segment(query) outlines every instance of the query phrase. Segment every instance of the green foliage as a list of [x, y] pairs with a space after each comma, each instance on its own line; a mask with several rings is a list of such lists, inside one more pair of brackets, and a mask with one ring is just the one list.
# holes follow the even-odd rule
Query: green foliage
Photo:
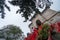
[[13, 26], [8, 29], [10, 29], [10, 33], [15, 34], [19, 34], [17, 33], [21, 34], [22, 33], [21, 29], [18, 28], [20, 27]]
[[[19, 11], [19, 13], [24, 12], [22, 13], [22, 17], [23, 17], [27, 20], [23, 21], [26, 22], [29, 18], [31, 16], [31, 12], [32, 14], [34, 10], [36, 14], [37, 13], [41, 13], [40, 12], [38, 8], [36, 8], [36, 1], [38, 0], [13, 0], [8, 2], [15, 6], [19, 6], [20, 9], [17, 10], [17, 14]], [[45, 1], [47, 0], [40, 1], [42, 0], [39, 0], [41, 4], [42, 1], [43, 4], [42, 5], [46, 5], [46, 9], [48, 6], [49, 8], [51, 4], [49, 0]], [[40, 3], [39, 7], [42, 8]], [[38, 5], [38, 4], [37, 3], [37, 5]], [[43, 7], [44, 7], [45, 6], [43, 6]]]
[[40, 38], [42, 39], [40, 40], [44, 39], [47, 39], [49, 34], [48, 32], [50, 28], [51, 27], [47, 24], [43, 24], [41, 32], [40, 30], [39, 33], [38, 33]]
[[22, 33], [21, 29], [18, 27], [13, 25], [9, 25], [6, 27], [10, 30], [7, 32], [15, 35], [19, 35], [17, 34], [21, 35]]
[[22, 31], [19, 27], [12, 25], [7, 25], [6, 27], [5, 25], [5, 29], [4, 27], [0, 32], [0, 38], [3, 37], [1, 38], [6, 38], [6, 40], [11, 40], [16, 39], [20, 37], [21, 37], [22, 33]]
[[[36, 13], [40, 13], [40, 12], [36, 5], [36, 2], [37, 0], [13, 0], [8, 2], [15, 6], [19, 6], [19, 9], [15, 12], [18, 13], [18, 12], [23, 14], [21, 14], [22, 16], [23, 18], [24, 16], [25, 20], [24, 22], [26, 22], [34, 11]], [[7, 5], [5, 0], [0, 0], [0, 6], [1, 12], [0, 10], [1, 15], [1, 19], [2, 18], [6, 17], [3, 15], [5, 15], [4, 8], [5, 6], [10, 12], [10, 9]], [[39, 5], [38, 3], [37, 5], [41, 8], [45, 7], [41, 5], [47, 5], [46, 6], [46, 8], [49, 8], [51, 6], [51, 2], [48, 0], [38, 0], [39, 1]], [[41, 3], [42, 3], [43, 4], [41, 4]]]
[[39, 10], [37, 9], [34, 1], [36, 1], [36, 0], [32, 1], [34, 0], [12, 0], [11, 3], [9, 0], [10, 3], [16, 6], [19, 6], [21, 8], [19, 9], [18, 9], [16, 13], [18, 13], [19, 11], [19, 13], [23, 12], [22, 17], [25, 17], [26, 21], [25, 19], [26, 22], [28, 18], [29, 19], [28, 17], [32, 15], [30, 14], [34, 12], [32, 11], [39, 12]]
[[42, 29], [46, 31], [48, 31], [50, 28], [49, 24], [45, 23], [47, 24], [43, 24], [42, 28], [43, 27]]
[[5, 6], [10, 12], [10, 9], [5, 2], [5, 0], [0, 0], [0, 8], [1, 18], [2, 18], [6, 17], [3, 15], [5, 15], [4, 8]]

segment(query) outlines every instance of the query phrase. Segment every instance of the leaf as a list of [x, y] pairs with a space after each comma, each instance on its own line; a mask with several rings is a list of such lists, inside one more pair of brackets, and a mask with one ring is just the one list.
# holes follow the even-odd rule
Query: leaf
[[5, 15], [5, 13], [4, 10], [5, 12], [4, 7], [6, 7], [10, 12], [10, 8], [5, 4], [5, 0], [0, 0], [0, 8], [1, 18], [4, 19]]
[[[36, 14], [37, 13], [41, 13], [38, 8], [35, 8], [38, 6], [36, 6], [36, 2], [37, 0], [11, 0], [13, 1], [9, 1], [9, 3], [15, 6], [19, 6], [19, 10], [20, 8], [19, 12], [17, 9], [17, 14], [18, 12], [21, 13], [21, 11], [23, 16], [21, 17], [24, 17], [26, 21], [27, 20], [28, 20], [31, 15], [31, 12], [32, 14], [34, 10]], [[39, 4], [37, 4], [40, 8], [43, 8], [46, 4], [46, 8], [48, 8], [52, 5], [51, 4], [49, 0], [38, 0], [38, 3]], [[39, 3], [43, 2], [42, 3], [42, 4]]]
[[5, 3], [5, 7], [10, 11], [10, 9]]

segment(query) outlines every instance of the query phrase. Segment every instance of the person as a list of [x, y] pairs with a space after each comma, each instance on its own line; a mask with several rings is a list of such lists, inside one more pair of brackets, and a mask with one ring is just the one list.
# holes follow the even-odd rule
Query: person
[[42, 24], [40, 20], [37, 20], [36, 22], [37, 28], [38, 30], [42, 30]]
[[[37, 20], [36, 23], [38, 29], [38, 33], [39, 32], [44, 28], [42, 27], [43, 25], [40, 20]], [[52, 40], [51, 36], [51, 35], [47, 37], [49, 38], [44, 39], [40, 36], [42, 39], [38, 38], [38, 40], [48, 40], [46, 39], [51, 40]]]
[[[38, 30], [38, 34], [39, 36], [39, 31], [43, 30], [42, 29], [42, 24], [40, 20], [36, 20], [37, 30]], [[39, 38], [37, 38], [37, 40], [41, 39]], [[38, 37], [38, 36], [37, 35], [37, 37]]]

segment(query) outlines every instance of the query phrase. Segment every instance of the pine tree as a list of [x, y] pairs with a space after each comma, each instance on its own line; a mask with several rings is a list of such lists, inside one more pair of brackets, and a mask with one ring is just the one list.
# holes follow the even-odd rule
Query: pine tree
[[1, 18], [5, 19], [4, 18], [5, 12], [4, 11], [4, 7], [6, 7], [10, 12], [10, 9], [5, 2], [5, 0], [0, 0], [0, 8]]
[[[18, 13], [18, 12], [21, 13], [22, 12], [22, 17], [24, 17], [26, 19], [25, 21], [27, 21], [31, 15], [35, 11], [35, 13], [40, 13], [39, 9], [36, 7], [39, 6], [41, 8], [45, 7], [41, 5], [45, 5], [46, 6], [46, 8], [49, 8], [51, 6], [51, 2], [49, 0], [38, 0], [38, 3], [37, 0], [12, 0], [12, 1], [9, 1], [9, 3], [11, 3], [12, 5], [14, 5], [14, 6], [19, 6], [20, 9], [18, 9], [16, 13]], [[38, 5], [36, 6], [36, 5]], [[42, 4], [41, 4], [42, 3]]]

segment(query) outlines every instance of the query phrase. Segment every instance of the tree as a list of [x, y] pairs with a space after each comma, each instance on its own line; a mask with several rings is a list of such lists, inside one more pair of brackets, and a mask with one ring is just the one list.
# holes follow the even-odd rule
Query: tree
[[5, 29], [4, 27], [5, 33], [6, 38], [5, 36], [6, 40], [13, 40], [13, 39], [17, 40], [17, 38], [19, 38], [21, 36], [22, 32], [20, 28], [16, 26], [12, 25], [7, 25]]
[[10, 9], [5, 2], [5, 0], [0, 0], [0, 8], [1, 18], [4, 18], [5, 12], [4, 11], [4, 7], [6, 7], [10, 12]]
[[[23, 21], [26, 22], [34, 11], [36, 12], [34, 13], [40, 13], [39, 9], [38, 8], [38, 7], [43, 8], [45, 5], [46, 7], [44, 8], [49, 8], [50, 7], [52, 2], [51, 2], [48, 0], [38, 0], [38, 3], [37, 0], [13, 0], [8, 2], [15, 6], [19, 6], [20, 10], [19, 8], [16, 12], [17, 14], [18, 12], [23, 14], [22, 15], [22, 17], [23, 17], [27, 20]], [[24, 13], [22, 13], [22, 12], [23, 12]]]
[[38, 39], [43, 40], [47, 40], [49, 35], [50, 35], [49, 30], [50, 30], [50, 26], [47, 24], [43, 24], [42, 29], [43, 30], [39, 30], [38, 35]]

